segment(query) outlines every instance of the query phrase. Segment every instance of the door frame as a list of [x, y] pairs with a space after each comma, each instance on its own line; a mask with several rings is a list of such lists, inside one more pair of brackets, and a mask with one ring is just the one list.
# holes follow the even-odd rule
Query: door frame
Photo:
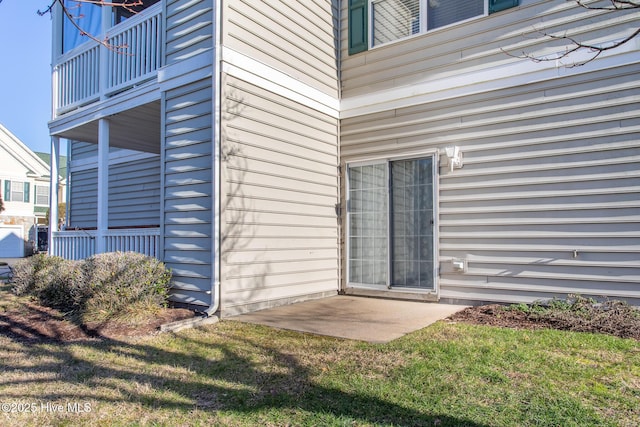
[[[440, 162], [438, 149], [433, 148], [425, 150], [418, 150], [390, 156], [364, 156], [351, 158], [345, 162], [343, 186], [345, 207], [343, 242], [344, 277], [343, 284], [343, 292], [347, 294], [375, 296], [383, 296], [396, 298], [435, 301], [439, 299], [440, 288], [439, 253], [439, 228], [440, 220], [439, 197], [439, 166]], [[418, 159], [432, 157], [433, 222], [433, 280], [434, 285], [433, 289], [423, 289], [411, 287], [401, 287], [395, 286], [353, 283], [349, 281], [350, 257], [350, 220], [348, 212], [349, 194], [349, 168], [355, 166], [363, 166], [384, 163], [388, 166], [393, 161]], [[391, 250], [389, 250], [387, 262], [389, 268], [387, 281], [389, 285], [391, 278]], [[390, 214], [387, 221], [390, 228]], [[386, 208], [390, 211], [390, 205]], [[391, 244], [388, 240], [389, 249]]]

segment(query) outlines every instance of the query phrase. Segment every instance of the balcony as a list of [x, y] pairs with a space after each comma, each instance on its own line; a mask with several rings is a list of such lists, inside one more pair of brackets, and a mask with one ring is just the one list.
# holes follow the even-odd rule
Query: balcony
[[111, 29], [105, 34], [110, 48], [95, 41], [91, 40], [66, 53], [59, 58], [53, 70], [53, 98], [55, 117], [89, 104], [112, 96], [156, 78], [157, 71], [162, 65], [162, 6], [159, 2]]

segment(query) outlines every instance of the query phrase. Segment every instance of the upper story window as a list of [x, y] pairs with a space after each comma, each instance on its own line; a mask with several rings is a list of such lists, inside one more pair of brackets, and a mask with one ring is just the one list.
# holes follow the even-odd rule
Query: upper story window
[[161, 0], [143, 0], [141, 5], [138, 5], [130, 7], [118, 7], [114, 8], [114, 23], [117, 24], [123, 22], [127, 19], [133, 16], [137, 13], [159, 2]]
[[40, 185], [35, 187], [35, 204], [38, 205], [48, 206], [49, 204], [49, 187], [47, 186], [40, 186]]
[[30, 184], [27, 182], [20, 181], [4, 180], [4, 197], [5, 201], [14, 202], [29, 202], [29, 190]]
[[[104, 7], [108, 7], [112, 9], [110, 26], [115, 25], [124, 21], [139, 12], [159, 2], [161, 0], [142, 0], [142, 4], [133, 6], [109, 6], [115, 3], [124, 3], [128, 0], [113, 0], [109, 2], [104, 6], [97, 4], [73, 0], [63, 0], [71, 19], [68, 17], [63, 17], [63, 40], [62, 44], [63, 52], [67, 52], [87, 41], [86, 33], [95, 36], [100, 36], [102, 32], [103, 22], [103, 11]], [[133, 0], [129, 0], [128, 3], [137, 3]]]
[[518, 5], [518, 0], [349, 0], [349, 53], [354, 54], [382, 44], [445, 26], [490, 13], [498, 12]]
[[88, 40], [84, 33], [99, 36], [102, 31], [102, 7], [96, 4], [89, 3], [70, 0], [65, 0], [64, 4], [71, 18], [64, 17], [62, 25], [63, 29], [63, 43], [62, 41], [63, 53], [67, 52], [80, 45]]

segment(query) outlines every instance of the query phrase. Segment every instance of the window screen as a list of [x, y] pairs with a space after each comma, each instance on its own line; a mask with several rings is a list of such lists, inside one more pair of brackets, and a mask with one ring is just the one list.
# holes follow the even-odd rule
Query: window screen
[[484, 0], [427, 0], [427, 12], [428, 30], [434, 29], [440, 27], [481, 15], [484, 13]]
[[373, 41], [373, 46], [395, 40], [420, 32], [420, 0], [382, 0], [372, 3]]
[[36, 196], [35, 204], [38, 205], [48, 205], [49, 203], [49, 187], [45, 186], [37, 186], [36, 189]]

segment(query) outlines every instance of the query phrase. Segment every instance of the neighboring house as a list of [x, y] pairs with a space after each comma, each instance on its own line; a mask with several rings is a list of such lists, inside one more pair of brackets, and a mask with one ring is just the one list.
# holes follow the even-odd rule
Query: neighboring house
[[[572, 2], [539, 0], [470, 0], [462, 2], [433, 2], [425, 0], [332, 0], [244, 2], [203, 0], [166, 0], [146, 5], [137, 15], [113, 20], [109, 7], [84, 9], [85, 28], [105, 33], [112, 49], [77, 38], [58, 10], [54, 20], [53, 76], [55, 112], [49, 128], [54, 139], [69, 138], [69, 189], [68, 230], [56, 234], [52, 252], [73, 258], [111, 250], [135, 250], [159, 257], [173, 270], [172, 301], [226, 315], [343, 293], [434, 301], [530, 301], [575, 293], [640, 302], [640, 85], [640, 46], [636, 41], [607, 52], [582, 67], [566, 67], [559, 61], [535, 61], [510, 55], [552, 56], [564, 51], [566, 42], [549, 38], [544, 33], [573, 35], [586, 42], [603, 44], [622, 39], [635, 29], [640, 11], [613, 16], [587, 11]], [[580, 51], [566, 61], [580, 61], [593, 53]], [[126, 54], [112, 48], [125, 45]]]
[[[47, 223], [46, 216], [49, 208], [50, 188], [50, 178], [48, 158], [42, 159], [38, 153], [34, 153], [6, 128], [0, 124], [0, 187], [5, 210], [0, 213], [0, 258], [9, 257], [22, 257], [30, 255], [37, 249], [38, 231], [38, 226], [46, 227]], [[59, 198], [64, 201], [65, 180], [60, 176]]]

